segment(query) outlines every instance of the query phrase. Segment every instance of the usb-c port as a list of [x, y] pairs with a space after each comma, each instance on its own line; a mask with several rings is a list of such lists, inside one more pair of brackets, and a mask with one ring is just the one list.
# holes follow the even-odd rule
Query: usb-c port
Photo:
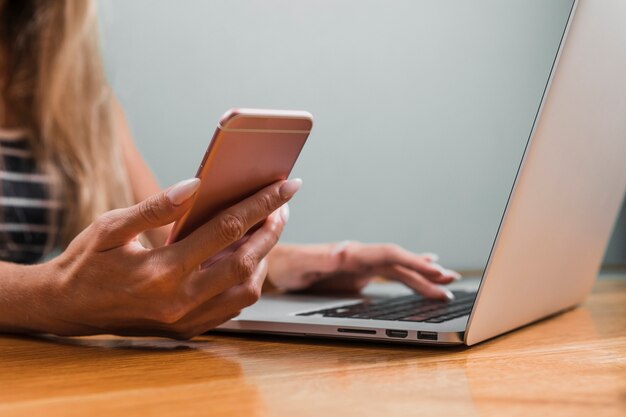
[[408, 331], [402, 330], [386, 330], [386, 334], [388, 337], [399, 338], [406, 338], [408, 335]]
[[417, 334], [417, 339], [426, 340], [436, 341], [438, 338], [437, 333], [435, 332], [422, 331], [418, 331]]

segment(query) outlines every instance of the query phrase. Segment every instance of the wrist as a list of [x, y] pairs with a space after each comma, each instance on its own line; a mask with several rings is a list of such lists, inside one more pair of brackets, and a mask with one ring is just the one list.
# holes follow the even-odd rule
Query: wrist
[[268, 261], [268, 273], [263, 288], [264, 292], [269, 291], [275, 291], [282, 288], [279, 281], [275, 278], [282, 276], [281, 272], [284, 268], [285, 258], [286, 253], [289, 251], [290, 245], [281, 244], [277, 244], [268, 254], [266, 258]]
[[54, 292], [54, 283], [57, 278], [54, 273], [54, 261], [48, 263], [32, 265], [23, 265], [4, 263], [1, 267], [3, 276], [0, 281], [0, 332], [23, 333], [49, 333], [55, 331], [54, 318], [50, 304], [55, 299]]

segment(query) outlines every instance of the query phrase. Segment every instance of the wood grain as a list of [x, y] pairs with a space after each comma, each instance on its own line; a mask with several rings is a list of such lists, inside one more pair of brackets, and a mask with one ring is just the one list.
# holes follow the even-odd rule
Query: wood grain
[[626, 280], [600, 280], [588, 302], [581, 307], [471, 348], [430, 348], [300, 339], [220, 336], [207, 336], [184, 342], [156, 339], [121, 338], [109, 336], [82, 338], [35, 338], [11, 336], [0, 336], [0, 416], [108, 416], [115, 415], [168, 416], [206, 415], [217, 416], [306, 416], [329, 415], [387, 416], [394, 415], [498, 416], [503, 415], [538, 416], [626, 416]]

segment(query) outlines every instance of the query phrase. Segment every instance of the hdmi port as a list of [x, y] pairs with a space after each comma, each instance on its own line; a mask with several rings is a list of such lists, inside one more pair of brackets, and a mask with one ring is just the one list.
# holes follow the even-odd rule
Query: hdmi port
[[386, 330], [386, 334], [388, 337], [399, 338], [406, 338], [408, 335], [408, 331], [404, 330]]

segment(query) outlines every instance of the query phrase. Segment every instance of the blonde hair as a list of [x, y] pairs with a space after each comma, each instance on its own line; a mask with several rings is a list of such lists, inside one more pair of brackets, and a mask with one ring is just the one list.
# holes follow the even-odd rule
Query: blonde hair
[[0, 12], [1, 41], [8, 58], [3, 68], [5, 72], [2, 95], [6, 103], [18, 118], [19, 122], [32, 131], [31, 143], [40, 167], [55, 178], [54, 194], [64, 205], [61, 243], [66, 244], [99, 214], [113, 208], [127, 206], [132, 199], [114, 121], [115, 105], [111, 90], [106, 81], [99, 51], [98, 30], [94, 1], [81, 0], [6, 0]]

